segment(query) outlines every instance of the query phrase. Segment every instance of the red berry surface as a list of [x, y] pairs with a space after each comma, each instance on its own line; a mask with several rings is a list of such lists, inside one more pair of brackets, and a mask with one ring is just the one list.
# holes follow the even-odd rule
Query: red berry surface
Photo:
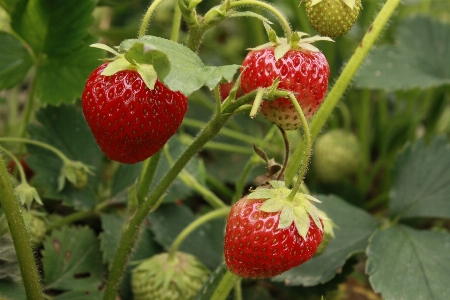
[[308, 260], [313, 256], [322, 240], [323, 236], [323, 231], [316, 226], [314, 222], [310, 220], [309, 230], [305, 240], [300, 236], [293, 222], [289, 227], [282, 229], [278, 229], [278, 225], [280, 212], [270, 213], [264, 212], [258, 209], [265, 200], [257, 199], [248, 199], [244, 197], [233, 206], [227, 220], [224, 249], [225, 259], [228, 269], [233, 273], [239, 276], [247, 278], [269, 278], [275, 276], [301, 264]]
[[[263, 49], [249, 52], [242, 64], [241, 87], [244, 93], [248, 93], [258, 88], [271, 86], [276, 78], [279, 78], [280, 82], [277, 88], [291, 91], [295, 96], [306, 117], [309, 118], [315, 113], [324, 99], [328, 86], [328, 80], [330, 71], [328, 63], [323, 53], [297, 49], [289, 50], [281, 59], [275, 60], [274, 47], [268, 47]], [[270, 121], [280, 126], [286, 130], [294, 130], [301, 125], [301, 120], [296, 111], [289, 98], [279, 98], [271, 102], [269, 101], [263, 101], [261, 108], [261, 113]]]
[[100, 75], [109, 63], [104, 63], [91, 73], [87, 81], [82, 97], [82, 105], [84, 114], [88, 124], [91, 129], [96, 140], [102, 150], [110, 159], [130, 164], [144, 160], [158, 151], [177, 130], [182, 121], [187, 109], [187, 97], [180, 93], [170, 90], [157, 79], [154, 89], [149, 89], [136, 71], [132, 70], [126, 70], [120, 71], [110, 76]]

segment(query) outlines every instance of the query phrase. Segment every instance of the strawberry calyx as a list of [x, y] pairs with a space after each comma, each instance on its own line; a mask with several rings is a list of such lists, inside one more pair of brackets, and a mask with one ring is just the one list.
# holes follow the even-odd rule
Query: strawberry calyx
[[159, 64], [170, 64], [166, 55], [161, 50], [149, 47], [145, 45], [138, 40], [134, 40], [131, 45], [128, 45], [128, 48], [124, 52], [122, 48], [121, 54], [112, 48], [104, 44], [98, 43], [92, 44], [91, 47], [97, 48], [108, 51], [114, 55], [114, 57], [105, 59], [110, 62], [106, 68], [102, 71], [101, 75], [106, 76], [111, 76], [121, 71], [127, 70], [136, 71], [141, 77], [148, 88], [152, 90], [155, 86], [156, 82], [158, 78], [162, 79], [166, 72], [160, 72], [161, 74], [156, 71], [153, 63], [157, 58]]
[[266, 48], [273, 47], [274, 49], [275, 59], [277, 60], [283, 57], [288, 51], [292, 50], [296, 50], [306, 52], [320, 52], [320, 50], [312, 44], [318, 41], [329, 41], [333, 42], [332, 38], [319, 36], [305, 37], [310, 35], [303, 32], [297, 31], [293, 32], [290, 38], [281, 38], [277, 36], [275, 32], [268, 24], [264, 22], [264, 25], [269, 38], [269, 42], [261, 45], [254, 48], [250, 48], [249, 50], [261, 50]]
[[310, 219], [312, 219], [315, 224], [320, 230], [324, 230], [323, 220], [329, 220], [324, 213], [315, 206], [314, 206], [313, 202], [321, 202], [310, 195], [298, 193], [291, 199], [291, 190], [286, 187], [283, 181], [272, 180], [270, 182], [271, 188], [260, 187], [252, 191], [247, 197], [249, 199], [265, 199], [264, 202], [259, 209], [265, 212], [281, 212], [279, 218], [278, 229], [283, 229], [289, 227], [293, 221], [300, 236], [305, 239], [308, 233], [310, 225]]

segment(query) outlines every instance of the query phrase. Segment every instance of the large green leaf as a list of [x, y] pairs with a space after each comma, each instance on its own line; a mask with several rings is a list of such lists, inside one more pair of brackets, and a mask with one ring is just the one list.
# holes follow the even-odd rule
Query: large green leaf
[[28, 52], [20, 41], [13, 36], [5, 32], [0, 32], [0, 90], [12, 87], [23, 80], [32, 65], [32, 61]]
[[371, 54], [365, 61], [364, 67], [359, 71], [355, 81], [356, 87], [378, 89], [391, 90], [422, 88], [427, 88], [450, 84], [450, 24], [441, 22], [422, 16], [416, 16], [403, 20], [398, 29], [397, 39], [393, 45], [382, 46], [374, 50]]
[[[225, 224], [225, 219], [216, 219], [202, 225], [188, 236], [180, 246], [180, 250], [194, 255], [208, 267], [214, 270], [223, 260], [223, 235]], [[179, 233], [188, 225], [195, 220], [195, 216], [190, 209], [183, 205], [175, 204], [165, 204], [149, 215], [148, 219], [150, 223], [150, 230], [155, 234], [155, 240], [169, 250], [172, 243]]]
[[81, 0], [77, 1], [55, 0], [51, 1], [41, 0], [29, 0], [23, 7], [12, 15], [11, 25], [15, 32], [19, 34], [30, 46], [34, 50], [35, 54], [45, 53], [51, 55], [67, 53], [82, 46], [87, 36], [89, 27], [93, 21], [92, 13], [96, 3], [96, 0]]
[[44, 285], [45, 289], [51, 289], [69, 291], [87, 291], [98, 288], [102, 283], [105, 270], [102, 260], [100, 249], [100, 243], [93, 230], [87, 227], [78, 228], [74, 227], [63, 227], [62, 229], [53, 231], [51, 235], [44, 240], [44, 248], [41, 253], [43, 257], [42, 261], [44, 272], [45, 281]]
[[375, 291], [381, 293], [383, 299], [390, 300], [404, 299], [425, 300], [443, 300], [450, 299], [450, 290], [449, 286], [450, 270], [450, 234], [441, 232], [419, 231], [400, 225], [388, 229], [384, 231], [379, 231], [372, 237], [367, 252], [368, 258], [366, 269], [372, 286]]
[[62, 160], [52, 152], [37, 146], [31, 145], [26, 145], [30, 154], [27, 158], [27, 162], [35, 172], [33, 179], [33, 183], [41, 189], [43, 193], [42, 196], [54, 199], [62, 199], [66, 205], [73, 206], [78, 209], [89, 209], [95, 206], [96, 202], [95, 194], [100, 177], [99, 173], [102, 159], [102, 154], [82, 114], [81, 110], [72, 105], [63, 105], [58, 107], [48, 106], [37, 112], [36, 117], [38, 123], [33, 123], [28, 126], [28, 131], [32, 139], [38, 140], [44, 142], [57, 148], [61, 151], [70, 159], [80, 161], [90, 166], [94, 167], [94, 175], [89, 175], [89, 179], [87, 184], [83, 189], [79, 190], [67, 183], [61, 192], [58, 191], [58, 177], [60, 173], [62, 165]]
[[35, 96], [43, 103], [53, 104], [68, 103], [72, 102], [76, 99], [81, 97], [86, 81], [91, 72], [100, 64], [99, 59], [104, 58], [104, 52], [96, 51], [89, 47], [86, 44], [70, 53], [62, 55], [56, 55], [48, 56], [38, 67], [35, 80]]
[[[158, 74], [163, 74], [160, 79], [172, 90], [179, 91], [187, 96], [206, 85], [208, 88], [212, 89], [223, 79], [231, 82], [239, 66], [237, 65], [228, 65], [219, 67], [211, 66], [205, 66], [199, 56], [185, 46], [169, 40], [153, 36], [145, 36], [138, 39], [125, 40], [121, 44], [119, 50], [124, 51], [132, 50], [133, 54], [127, 55], [129, 59], [133, 58], [138, 63], [146, 63], [158, 56], [156, 52], [161, 52], [160, 56], [167, 56], [170, 66], [170, 71], [167, 64], [159, 63], [153, 65]], [[135, 47], [136, 43], [141, 43], [144, 47]], [[150, 57], [145, 53], [149, 51], [153, 53]], [[141, 48], [141, 53], [135, 52]]]
[[397, 217], [403, 218], [420, 217], [437, 217], [450, 218], [450, 204], [449, 200], [450, 190], [450, 145], [444, 137], [438, 137], [427, 146], [423, 140], [418, 140], [414, 145], [410, 145], [398, 156], [394, 166], [392, 175], [393, 181], [393, 185], [390, 195], [391, 200], [389, 211], [392, 218]]
[[324, 252], [301, 265], [273, 278], [274, 281], [283, 281], [288, 285], [295, 285], [312, 286], [326, 282], [333, 278], [349, 257], [356, 253], [360, 253], [364, 252], [368, 244], [369, 238], [379, 224], [374, 218], [364, 211], [351, 205], [337, 197], [333, 196], [322, 196], [317, 197], [323, 202], [317, 205], [318, 208], [326, 212], [329, 217], [337, 226], [335, 229], [335, 238], [331, 239]]

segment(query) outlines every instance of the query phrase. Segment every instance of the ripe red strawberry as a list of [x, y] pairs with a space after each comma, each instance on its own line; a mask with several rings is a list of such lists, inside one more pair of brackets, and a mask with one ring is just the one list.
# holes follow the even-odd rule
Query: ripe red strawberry
[[281, 212], [262, 212], [261, 207], [266, 199], [251, 199], [244, 197], [233, 205], [227, 221], [225, 237], [224, 253], [227, 266], [231, 272], [239, 276], [249, 278], [268, 278], [280, 274], [309, 260], [314, 254], [323, 237], [323, 229], [318, 227], [312, 216], [304, 215], [307, 231], [303, 238], [298, 228], [303, 224], [296, 224], [296, 221], [291, 221], [286, 228], [279, 229]]
[[[244, 93], [248, 93], [260, 87], [270, 87], [278, 77], [280, 81], [278, 87], [280, 89], [285, 89], [293, 92], [303, 111], [306, 118], [310, 118], [317, 110], [323, 101], [327, 90], [329, 74], [330, 72], [328, 63], [324, 55], [320, 52], [311, 51], [301, 47], [293, 48], [285, 53], [281, 58], [276, 59], [276, 48], [271, 46], [256, 50], [251, 51], [246, 57], [242, 64], [241, 87]], [[288, 98], [279, 98], [273, 101], [263, 101], [261, 108], [261, 113], [271, 122], [276, 124], [286, 130], [294, 130], [301, 126], [301, 120], [290, 99]]]
[[106, 68], [109, 63], [104, 63], [91, 73], [87, 81], [82, 97], [83, 112], [97, 142], [102, 150], [110, 159], [131, 164], [144, 160], [158, 151], [177, 130], [182, 121], [187, 109], [187, 97], [180, 93], [170, 90], [157, 79], [154, 89], [149, 89], [136, 71], [132, 70], [122, 70], [110, 76], [101, 75], [102, 71]]
[[322, 35], [332, 37], [339, 37], [347, 33], [352, 27], [356, 21], [360, 10], [362, 7], [361, 0], [304, 0], [307, 17], [314, 29]]

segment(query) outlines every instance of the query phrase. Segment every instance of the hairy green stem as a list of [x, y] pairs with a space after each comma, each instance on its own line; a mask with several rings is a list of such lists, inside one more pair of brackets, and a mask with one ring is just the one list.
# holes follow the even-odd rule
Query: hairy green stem
[[232, 103], [224, 110], [222, 114], [216, 114], [207, 125], [199, 134], [193, 142], [183, 153], [178, 159], [170, 170], [162, 179], [158, 185], [151, 194], [135, 213], [131, 216], [122, 229], [119, 245], [112, 263], [109, 277], [106, 286], [104, 296], [104, 300], [114, 300], [116, 296], [125, 267], [137, 238], [139, 229], [141, 224], [151, 209], [158, 201], [173, 181], [193, 156], [210, 140], [218, 133], [223, 125], [231, 116], [240, 111], [239, 109], [243, 104], [247, 103], [252, 99], [245, 97], [241, 97], [243, 98]]
[[168, 259], [170, 261], [174, 259], [176, 251], [178, 250], [181, 244], [186, 238], [190, 234], [199, 227], [205, 223], [213, 219], [227, 216], [231, 208], [227, 206], [220, 208], [205, 214], [195, 220], [182, 230], [175, 239], [172, 244], [169, 250]]
[[258, 6], [267, 10], [276, 16], [285, 33], [287, 40], [290, 40], [292, 33], [292, 31], [289, 23], [283, 14], [277, 9], [270, 4], [268, 3], [256, 0], [239, 0], [231, 2], [231, 8], [233, 8], [241, 6]]
[[238, 280], [241, 278], [233, 274], [228, 270], [227, 270], [221, 281], [214, 292], [211, 296], [210, 300], [225, 300]]
[[[311, 128], [312, 142], [316, 139], [323, 127], [330, 114], [341, 98], [367, 54], [399, 4], [401, 0], [387, 0], [355, 51], [336, 82], [318, 111], [317, 112], [311, 123]], [[290, 184], [295, 176], [296, 170], [292, 164], [286, 169], [286, 183]], [[303, 147], [298, 147], [291, 157], [291, 161], [296, 162], [302, 160], [304, 149]]]
[[308, 123], [302, 109], [299, 104], [293, 93], [289, 93], [289, 97], [292, 103], [300, 117], [302, 125], [304, 139], [305, 143], [305, 147], [306, 151], [303, 154], [303, 159], [301, 162], [299, 169], [297, 181], [295, 183], [290, 194], [289, 194], [287, 198], [292, 200], [298, 192], [300, 188], [307, 170], [307, 167], [310, 159], [312, 147], [312, 143], [310, 131]]
[[159, 161], [161, 156], [162, 150], [159, 151], [149, 158], [145, 160], [144, 164], [141, 171], [137, 193], [138, 203], [143, 203], [147, 194], [154, 177]]
[[182, 16], [181, 13], [178, 3], [175, 3], [174, 13], [172, 25], [171, 34], [170, 39], [175, 42], [178, 42], [180, 29]]
[[11, 181], [2, 157], [0, 157], [0, 202], [10, 230], [17, 256], [18, 262], [22, 277], [27, 299], [32, 300], [42, 300], [42, 293], [38, 273], [34, 259], [29, 236], [28, 237], [27, 231], [18, 200], [14, 193]]
[[162, 3], [165, 0], [155, 0], [149, 7], [145, 14], [141, 23], [139, 33], [139, 37], [145, 36], [146, 35], [146, 31], [150, 22], [152, 16], [158, 5]]

